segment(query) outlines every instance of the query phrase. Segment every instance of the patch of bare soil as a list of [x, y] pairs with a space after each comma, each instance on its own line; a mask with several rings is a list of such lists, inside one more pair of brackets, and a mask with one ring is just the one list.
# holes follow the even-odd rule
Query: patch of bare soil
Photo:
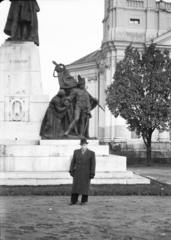
[[170, 207], [171, 197], [159, 196], [154, 197], [132, 196], [113, 196], [107, 197], [97, 196], [89, 197], [89, 203], [85, 205], [79, 205], [79, 204], [71, 206], [68, 205], [70, 198], [65, 196], [47, 197], [27, 197], [22, 196], [18, 197], [0, 197], [0, 205], [1, 231], [0, 240], [78, 240], [82, 239], [91, 240], [99, 240], [103, 239], [112, 240], [139, 240], [143, 239], [150, 240], [166, 240], [171, 239], [171, 209]]

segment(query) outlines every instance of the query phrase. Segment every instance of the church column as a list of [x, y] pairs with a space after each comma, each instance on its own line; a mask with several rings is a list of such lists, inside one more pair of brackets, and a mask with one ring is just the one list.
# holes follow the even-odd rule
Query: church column
[[[110, 83], [114, 82], [113, 81], [113, 77], [115, 72], [116, 66], [116, 52], [113, 44], [111, 42], [110, 46], [111, 52], [111, 60], [110, 75]], [[111, 113], [111, 140], [113, 140], [115, 136], [115, 129], [116, 119]]]
[[[104, 142], [110, 142], [111, 134], [111, 114], [109, 110], [107, 105], [105, 105], [105, 122], [104, 137]], [[106, 77], [105, 82], [106, 84], [105, 89], [107, 89], [111, 82], [110, 79], [110, 70], [109, 66], [106, 66]]]
[[[98, 64], [98, 95], [99, 104], [105, 109], [105, 80], [104, 82], [105, 76], [105, 72], [103, 60], [101, 60]], [[98, 119], [98, 139], [102, 141], [103, 141], [104, 137], [105, 120], [105, 112], [100, 108], [98, 108], [98, 114], [99, 112]]]
[[[112, 81], [111, 72], [111, 55], [110, 48], [111, 47], [107, 46], [107, 50], [105, 65], [105, 89], [107, 89], [109, 85], [110, 85]], [[111, 114], [110, 110], [109, 110], [107, 105], [105, 105], [105, 120], [104, 137], [104, 142], [110, 142], [111, 140]]]

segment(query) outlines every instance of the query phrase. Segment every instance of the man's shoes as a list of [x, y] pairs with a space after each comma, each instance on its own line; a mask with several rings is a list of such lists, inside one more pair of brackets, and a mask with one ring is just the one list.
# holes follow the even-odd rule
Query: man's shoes
[[75, 202], [71, 202], [71, 203], [68, 204], [70, 205], [75, 205], [76, 203]]
[[85, 202], [81, 202], [80, 205], [85, 205]]

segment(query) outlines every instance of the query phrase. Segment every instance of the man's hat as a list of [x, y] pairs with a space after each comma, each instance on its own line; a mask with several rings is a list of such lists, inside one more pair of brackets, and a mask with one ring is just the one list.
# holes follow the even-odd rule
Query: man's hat
[[85, 78], [81, 78], [81, 77], [82, 76], [78, 75], [78, 84], [81, 85], [81, 84], [85, 84]]
[[85, 139], [81, 139], [80, 141], [80, 145], [87, 144], [88, 144], [87, 140]]

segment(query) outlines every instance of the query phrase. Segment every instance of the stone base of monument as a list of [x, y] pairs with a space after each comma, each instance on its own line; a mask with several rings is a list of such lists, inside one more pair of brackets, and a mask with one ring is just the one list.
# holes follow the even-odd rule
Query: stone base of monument
[[[80, 148], [79, 140], [52, 140], [30, 141], [3, 141], [1, 139], [0, 146], [0, 185], [47, 185], [72, 184], [72, 178], [68, 172], [72, 156], [74, 150]], [[150, 180], [134, 174], [130, 171], [126, 171], [126, 157], [123, 157], [109, 154], [109, 147], [106, 145], [99, 145], [98, 140], [88, 140], [89, 144], [89, 149], [95, 151], [96, 157], [96, 175], [94, 179], [91, 180], [92, 184], [150, 184]]]
[[47, 108], [49, 104], [49, 96], [43, 94], [42, 87], [41, 72], [40, 63], [39, 48], [32, 42], [11, 41], [7, 41], [0, 46], [0, 139], [23, 140], [34, 140], [40, 139], [39, 133], [42, 120], [45, 114]]

